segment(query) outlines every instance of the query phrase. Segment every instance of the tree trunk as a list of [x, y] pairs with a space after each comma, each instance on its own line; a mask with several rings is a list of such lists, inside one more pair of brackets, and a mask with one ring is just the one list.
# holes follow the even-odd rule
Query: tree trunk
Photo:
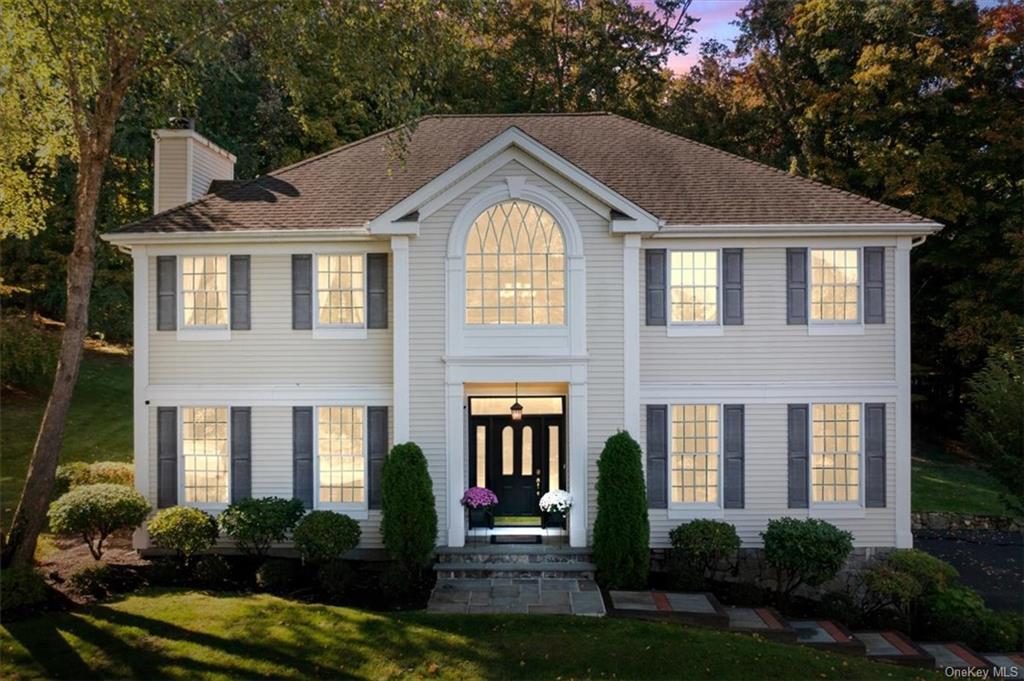
[[59, 356], [53, 385], [35, 444], [27, 476], [8, 538], [3, 548], [2, 565], [32, 565], [38, 537], [45, 524], [63, 437], [74, 388], [77, 381], [88, 324], [88, 311], [95, 266], [95, 221], [105, 163], [109, 152], [111, 135], [88, 134], [88, 142], [80, 145], [80, 160], [75, 199], [75, 236], [73, 250], [68, 259], [67, 282], [67, 306]]

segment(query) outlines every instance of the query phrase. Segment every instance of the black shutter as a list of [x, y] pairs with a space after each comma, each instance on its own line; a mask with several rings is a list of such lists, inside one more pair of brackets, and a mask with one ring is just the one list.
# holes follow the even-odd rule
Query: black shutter
[[383, 465], [388, 452], [388, 407], [384, 406], [367, 407], [367, 427], [368, 477], [368, 507], [372, 509], [378, 509], [382, 508], [381, 485], [381, 480]]
[[786, 252], [787, 287], [787, 324], [794, 325], [807, 325], [807, 320], [808, 277], [807, 264], [808, 253], [806, 248], [788, 248]]
[[376, 329], [383, 329], [388, 327], [388, 255], [384, 253], [369, 253], [367, 257], [367, 328]]
[[667, 405], [647, 405], [647, 431], [646, 435], [647, 443], [646, 459], [647, 499], [649, 508], [667, 508], [668, 495], [667, 490], [667, 436], [668, 432], [667, 415]]
[[313, 292], [312, 288], [313, 280], [312, 255], [306, 254], [297, 254], [292, 256], [292, 329], [312, 329], [313, 301]]
[[293, 497], [302, 501], [306, 508], [312, 508], [314, 497], [313, 447], [313, 434], [314, 430], [313, 415], [313, 407], [293, 407]]
[[646, 308], [646, 326], [666, 326], [666, 249], [646, 249], [645, 254], [645, 272], [646, 290], [645, 294]]
[[881, 247], [866, 247], [864, 251], [864, 322], [870, 324], [880, 324], [885, 323], [885, 249]]
[[232, 407], [230, 411], [231, 417], [231, 499], [232, 503], [251, 497], [251, 472], [252, 468], [251, 449], [251, 407]]
[[723, 282], [723, 314], [722, 321], [723, 325], [743, 325], [743, 249], [730, 248], [722, 250]]
[[158, 494], [157, 505], [159, 509], [177, 505], [178, 489], [177, 479], [178, 467], [177, 438], [177, 407], [157, 407], [157, 480]]
[[886, 508], [886, 405], [882, 403], [869, 403], [864, 406], [865, 458], [865, 506], [871, 508]]
[[250, 301], [251, 279], [251, 266], [250, 255], [231, 255], [230, 260], [230, 290], [231, 306], [230, 311], [231, 329], [238, 330], [249, 330], [251, 326], [251, 305]]
[[723, 405], [723, 426], [724, 436], [723, 440], [724, 468], [724, 508], [744, 508], [744, 494], [745, 490], [744, 479], [745, 430], [744, 426], [745, 410], [744, 405], [733, 405]]
[[157, 264], [157, 330], [176, 330], [176, 296], [177, 268], [175, 256], [158, 256], [156, 260]]
[[808, 435], [808, 404], [789, 404], [788, 409], [788, 508], [808, 508], [808, 474], [809, 470], [808, 449], [809, 444]]

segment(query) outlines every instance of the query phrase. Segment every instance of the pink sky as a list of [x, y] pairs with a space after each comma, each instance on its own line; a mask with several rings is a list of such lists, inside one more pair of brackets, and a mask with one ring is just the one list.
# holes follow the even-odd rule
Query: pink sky
[[[686, 72], [699, 58], [699, 50], [701, 42], [714, 38], [730, 47], [737, 34], [737, 28], [730, 23], [735, 19], [736, 13], [746, 5], [746, 0], [693, 0], [688, 13], [699, 20], [694, 26], [696, 30], [685, 54], [675, 54], [670, 57], [668, 65], [677, 73]], [[635, 4], [653, 7], [653, 0], [634, 0]]]

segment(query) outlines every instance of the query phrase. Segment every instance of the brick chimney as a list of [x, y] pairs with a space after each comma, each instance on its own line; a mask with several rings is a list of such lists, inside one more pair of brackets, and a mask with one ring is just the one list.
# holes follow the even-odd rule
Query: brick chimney
[[154, 141], [154, 214], [197, 199], [208, 192], [213, 180], [234, 180], [234, 165], [236, 157], [194, 130], [194, 120], [186, 118], [170, 118], [167, 127], [152, 131]]

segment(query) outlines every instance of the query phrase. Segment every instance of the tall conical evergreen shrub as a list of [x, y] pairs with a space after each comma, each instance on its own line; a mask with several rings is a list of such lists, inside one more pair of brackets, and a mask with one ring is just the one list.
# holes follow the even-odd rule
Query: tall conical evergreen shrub
[[438, 522], [431, 479], [428, 472], [426, 459], [418, 445], [410, 442], [394, 446], [384, 462], [382, 473], [382, 516], [381, 527], [384, 543], [389, 553], [401, 569], [409, 572], [428, 566], [432, 560], [437, 534]]
[[597, 567], [597, 578], [606, 588], [640, 588], [646, 586], [650, 566], [649, 529], [645, 484], [639, 444], [623, 430], [607, 440], [598, 462], [597, 501], [597, 516], [594, 527], [594, 556]]

